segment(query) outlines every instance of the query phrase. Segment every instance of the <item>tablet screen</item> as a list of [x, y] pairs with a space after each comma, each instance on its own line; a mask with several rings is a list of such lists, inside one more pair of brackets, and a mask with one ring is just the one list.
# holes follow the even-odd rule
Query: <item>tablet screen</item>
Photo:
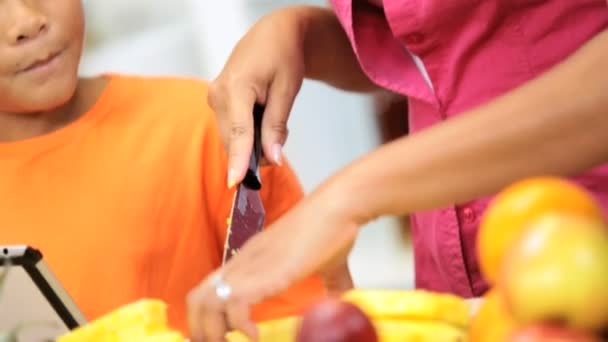
[[[8, 266], [8, 273], [6, 274], [5, 283], [0, 294], [0, 331], [5, 332], [19, 325], [23, 325], [24, 327], [19, 334], [19, 342], [40, 342], [53, 341], [56, 337], [67, 333], [69, 330], [30, 277], [23, 267], [17, 265], [13, 266]], [[6, 271], [7, 267], [0, 265], [0, 272]]]

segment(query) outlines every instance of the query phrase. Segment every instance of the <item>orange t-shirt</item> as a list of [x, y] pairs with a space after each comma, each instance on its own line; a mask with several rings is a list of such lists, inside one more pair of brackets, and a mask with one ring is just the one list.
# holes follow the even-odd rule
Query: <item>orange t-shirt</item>
[[[208, 273], [220, 266], [229, 215], [234, 192], [226, 187], [226, 160], [213, 113], [206, 103], [206, 84], [193, 80], [161, 77], [152, 78], [112, 75], [106, 88], [92, 109], [71, 125], [46, 135], [14, 143], [0, 143], [0, 244], [27, 244], [41, 250], [48, 264], [90, 321], [116, 308], [144, 297], [162, 299], [168, 303], [170, 322], [177, 329], [187, 332], [185, 297]], [[303, 196], [301, 188], [290, 167], [284, 166], [263, 168], [261, 196], [267, 212], [267, 223], [271, 223]], [[298, 284], [282, 295], [256, 306], [253, 311], [254, 320], [263, 320], [296, 313], [324, 295], [325, 291], [319, 278], [313, 277]]]

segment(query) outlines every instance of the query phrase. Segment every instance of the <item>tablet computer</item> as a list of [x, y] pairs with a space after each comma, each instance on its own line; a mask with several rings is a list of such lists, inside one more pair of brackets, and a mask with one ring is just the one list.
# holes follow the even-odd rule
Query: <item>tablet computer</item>
[[28, 246], [0, 246], [0, 273], [3, 279], [0, 291], [0, 333], [6, 333], [18, 327], [18, 341], [33, 342], [53, 341], [57, 337], [64, 334], [77, 327], [86, 323], [85, 317], [44, 261], [42, 253], [38, 250]]

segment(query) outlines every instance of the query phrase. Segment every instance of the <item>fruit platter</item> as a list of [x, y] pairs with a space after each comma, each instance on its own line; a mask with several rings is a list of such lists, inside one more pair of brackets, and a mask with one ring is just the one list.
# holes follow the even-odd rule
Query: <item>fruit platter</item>
[[[462, 342], [467, 341], [467, 330], [469, 319], [469, 306], [465, 300], [454, 296], [421, 291], [379, 290], [351, 290], [341, 298], [330, 298], [315, 305], [301, 317], [293, 317], [271, 322], [266, 322], [259, 325], [260, 341], [330, 342], [337, 341], [386, 342], [409, 341], [439, 341]], [[230, 342], [249, 342], [247, 338], [239, 333], [230, 333], [226, 339]]]
[[[482, 298], [471, 300], [449, 294], [415, 290], [353, 289], [340, 297], [328, 298], [314, 305], [300, 316], [258, 323], [259, 342], [503, 342], [608, 342], [608, 224], [596, 200], [583, 189], [563, 179], [546, 177], [523, 180], [508, 187], [496, 196], [484, 214], [480, 227], [477, 248], [481, 269], [491, 288]], [[57, 342], [185, 342], [181, 334], [170, 329], [167, 323], [166, 306], [158, 300], [142, 300], [126, 306], [68, 334], [59, 338]], [[225, 336], [228, 342], [249, 342], [247, 336], [235, 331]]]

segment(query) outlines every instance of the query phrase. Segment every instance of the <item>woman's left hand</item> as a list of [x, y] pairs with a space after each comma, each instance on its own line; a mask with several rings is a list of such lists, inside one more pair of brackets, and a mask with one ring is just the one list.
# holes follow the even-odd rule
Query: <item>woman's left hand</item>
[[216, 271], [191, 291], [187, 299], [191, 341], [224, 341], [226, 332], [237, 329], [255, 339], [257, 334], [256, 328], [249, 316], [251, 306], [265, 299], [280, 293], [299, 280], [315, 272], [340, 268], [345, 262], [348, 250], [352, 244], [358, 231], [358, 225], [344, 215], [339, 198], [313, 193], [278, 220], [265, 231], [256, 235], [223, 267]]

